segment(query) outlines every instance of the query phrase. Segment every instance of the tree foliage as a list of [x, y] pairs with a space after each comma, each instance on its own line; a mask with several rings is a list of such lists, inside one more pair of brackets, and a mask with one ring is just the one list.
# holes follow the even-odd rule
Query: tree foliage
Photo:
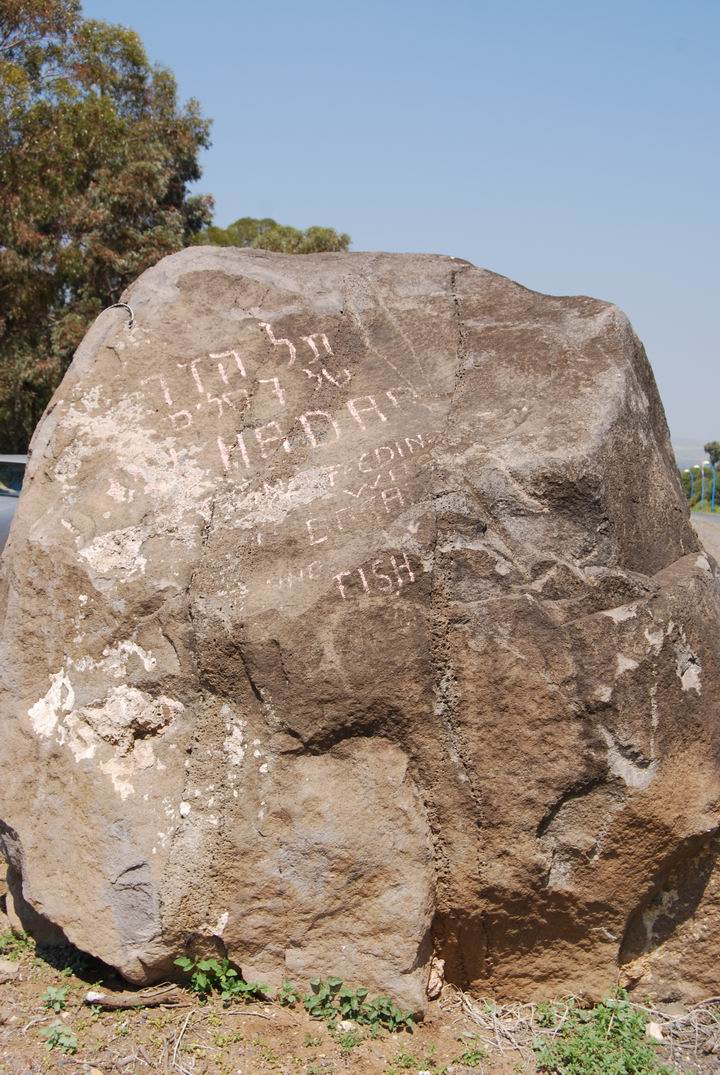
[[169, 71], [150, 65], [138, 35], [127, 28], [82, 18], [79, 0], [2, 0], [0, 7], [0, 451], [23, 451], [33, 428], [90, 322], [145, 268], [188, 243], [211, 220], [211, 198], [188, 194], [188, 184], [200, 178], [198, 151], [209, 144], [209, 125], [194, 100], [179, 108], [175, 78]]
[[720, 441], [713, 441], [704, 445], [704, 450], [708, 458], [714, 465], [718, 465], [720, 462]]
[[216, 226], [209, 226], [194, 239], [195, 243], [260, 249], [291, 254], [304, 254], [320, 252], [342, 252], [348, 250], [351, 240], [350, 236], [327, 227], [312, 226], [305, 230], [279, 224], [272, 218], [257, 219], [244, 216], [224, 229]]

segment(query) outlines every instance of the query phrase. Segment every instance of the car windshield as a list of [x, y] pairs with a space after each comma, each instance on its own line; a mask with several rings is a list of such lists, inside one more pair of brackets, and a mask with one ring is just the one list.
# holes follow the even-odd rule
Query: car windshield
[[24, 463], [14, 462], [0, 462], [0, 496], [17, 498], [19, 496], [22, 486], [25, 468]]

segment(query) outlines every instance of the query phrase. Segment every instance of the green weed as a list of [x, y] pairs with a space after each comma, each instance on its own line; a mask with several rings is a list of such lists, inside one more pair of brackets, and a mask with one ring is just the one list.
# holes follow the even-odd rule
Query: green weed
[[266, 998], [267, 986], [259, 983], [250, 983], [243, 980], [238, 971], [227, 958], [219, 959], [212, 958], [198, 959], [187, 957], [179, 957], [173, 962], [190, 975], [190, 988], [204, 1000], [212, 993], [219, 993], [224, 1001], [235, 1000], [250, 1001]]
[[360, 1045], [364, 1039], [363, 1035], [357, 1031], [352, 1030], [344, 1032], [336, 1032], [334, 1036], [335, 1040], [343, 1053], [347, 1054]]
[[401, 1072], [410, 1070], [417, 1071], [430, 1071], [435, 1075], [444, 1075], [446, 1068], [437, 1068], [437, 1061], [435, 1057], [436, 1047], [432, 1045], [427, 1048], [425, 1055], [421, 1057], [409, 1051], [402, 1051], [397, 1054], [385, 1072], [385, 1075], [397, 1075]]
[[65, 1009], [66, 1005], [67, 988], [61, 987], [48, 986], [46, 993], [42, 996], [43, 1006], [57, 1013]]
[[218, 1032], [214, 1034], [213, 1039], [214, 1045], [220, 1049], [224, 1048], [229, 1044], [242, 1042], [244, 1039], [242, 1032], [238, 1031], [231, 1031], [227, 1032]]
[[49, 1051], [56, 1049], [69, 1054], [74, 1054], [77, 1050], [78, 1041], [76, 1035], [58, 1019], [49, 1026], [40, 1031], [41, 1036], [45, 1039], [45, 1048]]
[[396, 1056], [393, 1063], [398, 1069], [407, 1070], [416, 1069], [419, 1067], [420, 1061], [411, 1053], [402, 1051]]
[[293, 1006], [301, 1000], [300, 994], [290, 981], [284, 980], [278, 993], [277, 998], [280, 1004], [284, 1006]]
[[10, 929], [0, 933], [0, 956], [15, 961], [20, 960], [22, 956], [34, 950], [35, 944], [33, 940], [27, 935], [23, 933], [16, 936]]
[[273, 1066], [278, 1066], [281, 1060], [271, 1047], [265, 1044], [263, 1044], [258, 1046], [259, 1052], [261, 1057], [264, 1062]]
[[480, 1047], [473, 1047], [464, 1051], [454, 1062], [472, 1067], [479, 1064], [488, 1057], [487, 1051]]
[[558, 1008], [548, 1005], [542, 1006], [541, 1025], [548, 1027], [559, 1026], [557, 1035], [550, 1039], [538, 1037], [533, 1044], [538, 1070], [559, 1075], [641, 1075], [672, 1075], [672, 1069], [659, 1063], [655, 1047], [644, 1038], [647, 1016], [630, 1003], [625, 990], [618, 990], [614, 997], [607, 999], [587, 1011], [572, 1005], [561, 1026]]
[[[311, 1017], [322, 1020], [333, 1030], [339, 1020], [347, 1019], [374, 1030], [382, 1028], [392, 1031], [405, 1030], [412, 1032], [414, 1024], [412, 1014], [401, 1009], [388, 997], [382, 995], [369, 1000], [369, 991], [363, 987], [352, 990], [344, 986], [342, 979], [335, 977], [326, 980], [316, 979], [310, 981], [311, 992], [302, 997], [303, 1006]], [[284, 1003], [292, 1007], [300, 993], [288, 981], [283, 987], [286, 991]]]

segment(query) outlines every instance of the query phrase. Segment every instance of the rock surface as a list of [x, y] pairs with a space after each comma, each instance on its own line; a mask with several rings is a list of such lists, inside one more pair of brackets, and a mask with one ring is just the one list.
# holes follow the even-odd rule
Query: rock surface
[[[196, 247], [162, 261], [128, 290], [136, 323], [121, 308], [105, 311], [89, 332], [34, 438], [29, 474], [2, 567], [0, 670], [0, 820], [15, 910], [34, 930], [54, 930], [139, 983], [161, 978], [185, 949], [226, 951], [248, 977], [269, 983], [335, 974], [422, 1009], [431, 965], [462, 986], [515, 998], [603, 992], [622, 974], [667, 996], [706, 989], [702, 971], [719, 957], [713, 895], [720, 786], [718, 687], [719, 581], [690, 526], [651, 369], [626, 319], [615, 307], [592, 299], [546, 297], [463, 262], [435, 256], [342, 255], [292, 256]], [[647, 967], [667, 950], [662, 974]]]
[[0, 958], [0, 984], [5, 984], [16, 979], [19, 975], [20, 968], [16, 962]]

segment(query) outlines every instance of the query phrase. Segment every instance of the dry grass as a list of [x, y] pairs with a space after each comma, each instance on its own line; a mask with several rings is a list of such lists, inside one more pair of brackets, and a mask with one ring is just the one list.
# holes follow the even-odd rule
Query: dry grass
[[[526, 1064], [533, 1055], [533, 1042], [542, 1039], [550, 1040], [559, 1036], [576, 1000], [572, 997], [553, 1003], [554, 1021], [550, 1027], [542, 1015], [546, 1005], [530, 1003], [504, 1004], [489, 1000], [481, 1000], [452, 987], [445, 987], [440, 1006], [448, 1016], [468, 1020], [493, 1041], [499, 1053], [517, 1053]], [[645, 1014], [651, 1024], [656, 1024], [667, 1061], [686, 1071], [688, 1053], [703, 1067], [709, 1062], [713, 1072], [718, 1070], [716, 1057], [720, 1054], [720, 996], [709, 998], [679, 1012], [633, 1003], [633, 1007]]]
[[451, 986], [446, 986], [440, 1005], [449, 1016], [454, 1013], [461, 1018], [468, 1019], [492, 1040], [500, 1053], [517, 1052], [525, 1060], [532, 1054], [532, 1042], [539, 1037], [554, 1037], [560, 1034], [564, 1023], [570, 1011], [573, 998], [568, 998], [565, 1004], [553, 1005], [558, 1019], [552, 1028], [543, 1026], [538, 1014], [538, 1005], [533, 1003], [503, 1004], [490, 1000], [481, 1000]]

